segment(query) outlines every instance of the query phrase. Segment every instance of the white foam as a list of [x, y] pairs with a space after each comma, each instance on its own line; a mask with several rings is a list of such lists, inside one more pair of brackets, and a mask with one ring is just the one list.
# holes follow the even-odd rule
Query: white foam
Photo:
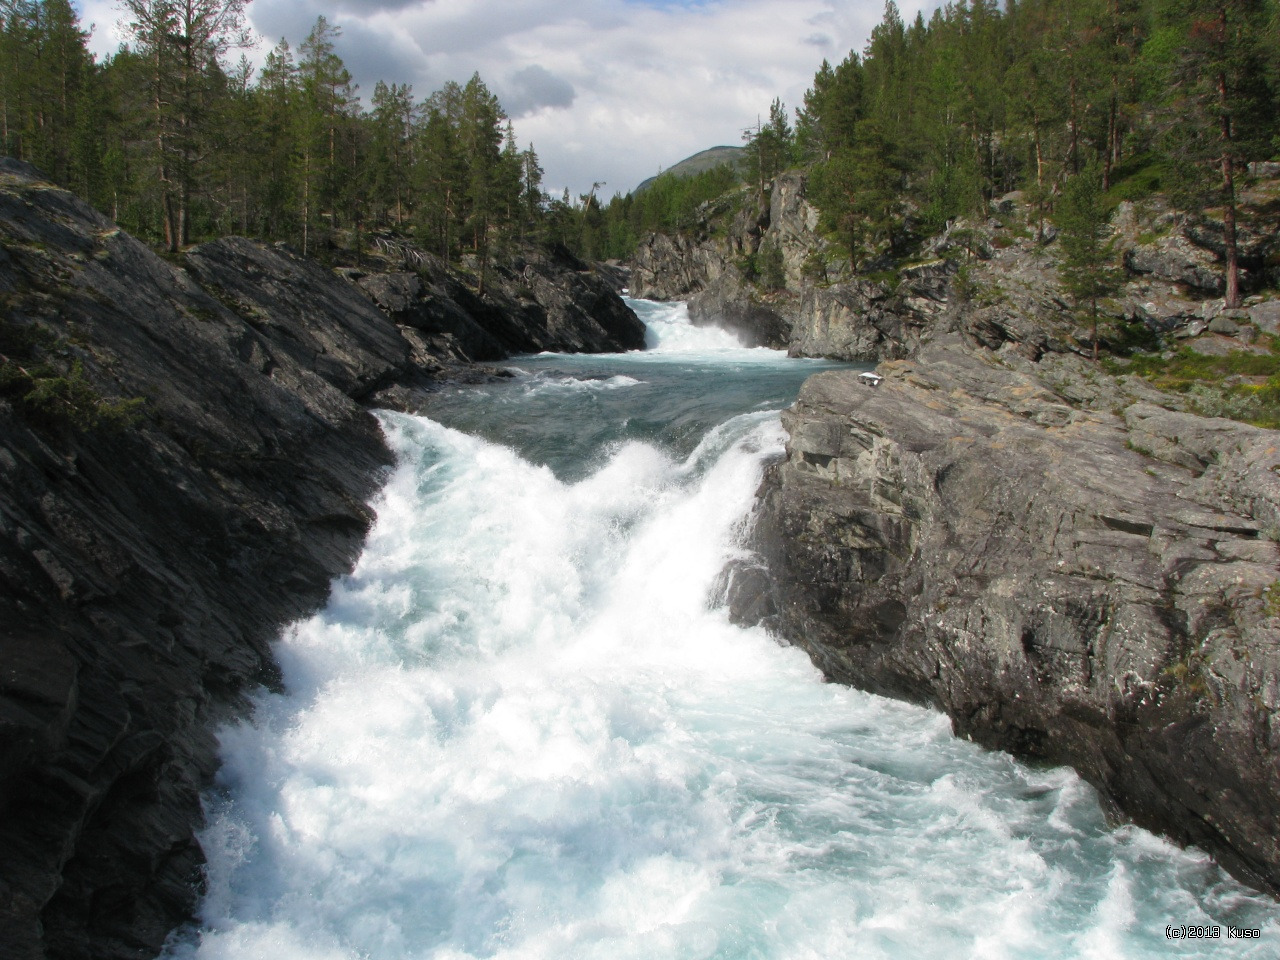
[[[383, 425], [402, 462], [377, 503], [378, 521], [354, 574], [336, 584], [327, 610], [287, 631], [277, 647], [289, 693], [259, 696], [255, 721], [222, 731], [224, 765], [203, 840], [210, 864], [200, 937], [174, 941], [172, 957], [373, 960], [515, 958], [862, 957], [1169, 956], [1162, 930], [1174, 911], [1274, 918], [1274, 909], [1170, 846], [1107, 831], [1088, 790], [1066, 771], [1032, 771], [953, 738], [940, 714], [823, 683], [806, 657], [757, 629], [736, 629], [707, 599], [726, 559], [742, 552], [739, 537], [765, 462], [785, 439], [776, 415], [752, 412], [719, 426], [684, 460], [644, 443], [620, 443], [594, 474], [570, 484], [504, 448], [416, 417], [384, 414]], [[1250, 957], [1273, 953], [1279, 934], [1269, 919], [1268, 937]]]
[[642, 380], [621, 374], [606, 378], [584, 379], [567, 376], [549, 376], [539, 373], [529, 377], [529, 382], [526, 388], [530, 395], [563, 393], [612, 391], [642, 384]]
[[772, 363], [785, 356], [785, 351], [761, 347], [750, 348], [743, 345], [739, 337], [731, 332], [716, 326], [694, 326], [690, 320], [686, 303], [679, 301], [663, 303], [640, 300], [627, 301], [646, 324], [646, 353], [654, 359], [669, 359], [674, 356], [742, 363]]

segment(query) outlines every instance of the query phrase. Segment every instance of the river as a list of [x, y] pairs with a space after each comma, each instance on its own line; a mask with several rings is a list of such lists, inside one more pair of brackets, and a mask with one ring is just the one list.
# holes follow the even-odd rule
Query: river
[[[892, 958], [1276, 957], [1280, 952], [1280, 907], [1233, 881], [1201, 852], [1180, 850], [1141, 829], [1106, 824], [1096, 794], [1068, 769], [1030, 767], [953, 737], [942, 714], [823, 682], [804, 654], [760, 630], [732, 627], [713, 595], [724, 562], [738, 554], [764, 461], [783, 450], [779, 416], [809, 374], [834, 365], [738, 347], [726, 332], [690, 327], [682, 307], [635, 301], [653, 349], [628, 355], [522, 357], [510, 382], [442, 393], [424, 416], [379, 415], [400, 461], [375, 505], [378, 518], [355, 572], [336, 584], [326, 610], [286, 631], [277, 646], [287, 692], [257, 695], [254, 720], [221, 731], [223, 766], [202, 839], [210, 863], [199, 927], [175, 936], [165, 956], [206, 960], [628, 960]], [[1220, 925], [1219, 940], [1168, 940], [1169, 925]], [[1258, 941], [1225, 940], [1227, 925], [1260, 930]]]

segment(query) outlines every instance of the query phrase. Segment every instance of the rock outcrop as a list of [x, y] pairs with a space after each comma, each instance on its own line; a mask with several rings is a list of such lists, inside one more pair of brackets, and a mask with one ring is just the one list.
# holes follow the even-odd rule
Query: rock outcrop
[[636, 346], [644, 328], [605, 284], [556, 253], [495, 269], [494, 296], [479, 298], [440, 270], [361, 280], [383, 311], [357, 286], [288, 250], [233, 238], [202, 245], [171, 264], [23, 164], [0, 159], [0, 681], [0, 955], [6, 959], [153, 957], [172, 927], [188, 919], [198, 891], [200, 796], [218, 763], [213, 727], [244, 709], [246, 688], [279, 682], [269, 645], [281, 625], [318, 608], [333, 578], [351, 568], [373, 517], [367, 505], [393, 459], [366, 404], [411, 400], [450, 359], [497, 358], [517, 349], [624, 349]]
[[616, 294], [617, 273], [594, 270], [562, 247], [546, 249], [528, 245], [517, 254], [487, 269], [487, 293], [482, 297], [468, 287], [440, 258], [415, 251], [414, 270], [365, 275], [347, 272], [363, 290], [426, 351], [463, 361], [490, 361], [521, 353], [554, 352], [617, 352], [644, 348], [644, 325]]
[[629, 263], [631, 270], [631, 294], [637, 298], [665, 300], [682, 298], [702, 289], [728, 268], [727, 253], [716, 246], [707, 244], [704, 238], [679, 234], [672, 235], [655, 233], [644, 239], [637, 247]]
[[1069, 401], [1051, 383], [1073, 384], [1079, 398], [1096, 390], [1082, 360], [1065, 357], [1033, 364], [1014, 343], [990, 352], [947, 334], [909, 359], [881, 365], [885, 383], [872, 389], [843, 371], [811, 378], [783, 421], [790, 435], [786, 460], [770, 469], [763, 488], [755, 538], [769, 575], [748, 567], [736, 570], [732, 605], [739, 620], [765, 620], [808, 652], [830, 678], [882, 693], [936, 704], [949, 714], [958, 733], [1019, 755], [1072, 765], [1134, 821], [1210, 851], [1238, 877], [1280, 892], [1280, 546], [1280, 433], [1161, 409], [1115, 380], [1089, 404]]
[[[1059, 247], [1052, 224], [1035, 222], [1022, 194], [1014, 192], [993, 203], [988, 220], [954, 220], [936, 236], [914, 238], [910, 259], [898, 263], [886, 256], [861, 265], [857, 275], [818, 231], [818, 211], [807, 201], [805, 175], [792, 170], [774, 179], [765, 204], [748, 188], [703, 206], [696, 226], [678, 236], [652, 235], [641, 243], [634, 257], [634, 294], [659, 299], [687, 298], [692, 321], [733, 329], [746, 343], [785, 347], [792, 355], [850, 360], [880, 360], [906, 357], [932, 334], [951, 325], [953, 299], [983, 298], [965, 312], [976, 337], [992, 347], [1011, 340], [1026, 343], [1028, 352], [1088, 349], [1092, 331], [1080, 328], [1058, 278]], [[1171, 210], [1160, 197], [1120, 204], [1111, 224], [1118, 265], [1126, 267], [1128, 281], [1116, 298], [1103, 304], [1103, 339], [1113, 338], [1127, 324], [1139, 323], [1159, 333], [1191, 329], [1187, 336], [1198, 336], [1223, 307], [1213, 301], [1224, 289], [1222, 224]], [[1246, 289], [1280, 281], [1280, 222], [1271, 199], [1274, 183], [1242, 190], [1239, 253]], [[1277, 324], [1266, 307], [1258, 317], [1239, 317], [1268, 330]], [[768, 285], [760, 282], [763, 262], [772, 265]]]

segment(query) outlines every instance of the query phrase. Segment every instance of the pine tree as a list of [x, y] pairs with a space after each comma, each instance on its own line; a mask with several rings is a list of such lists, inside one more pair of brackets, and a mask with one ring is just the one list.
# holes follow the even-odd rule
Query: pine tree
[[162, 223], [166, 246], [174, 252], [190, 240], [190, 206], [198, 178], [197, 167], [204, 157], [203, 144], [211, 83], [220, 77], [218, 59], [232, 47], [247, 45], [249, 40], [244, 14], [245, 0], [121, 0], [132, 36], [149, 65], [148, 93], [151, 104], [150, 136], [154, 147], [153, 162], [161, 193]]
[[789, 122], [786, 109], [781, 100], [775, 98], [770, 107], [769, 121], [745, 132], [748, 179], [756, 184], [758, 195], [763, 196], [767, 184], [789, 165], [795, 149], [795, 138]]
[[1188, 0], [1183, 21], [1184, 39], [1173, 75], [1170, 135], [1177, 148], [1209, 177], [1217, 178], [1217, 202], [1222, 206], [1226, 305], [1232, 309], [1242, 304], [1237, 229], [1237, 177], [1249, 158], [1269, 153], [1268, 134], [1276, 129], [1276, 101], [1266, 82], [1267, 40], [1272, 42], [1270, 14], [1265, 0]]
[[371, 168], [373, 197], [380, 210], [390, 214], [397, 226], [403, 225], [408, 215], [407, 206], [410, 200], [414, 134], [413, 125], [415, 109], [411, 86], [407, 85], [388, 84], [378, 80], [372, 99], [372, 121]]
[[298, 204], [302, 189], [299, 179], [302, 163], [296, 133], [300, 125], [301, 85], [299, 71], [288, 43], [282, 38], [266, 58], [252, 96], [253, 115], [251, 121], [258, 147], [245, 174], [254, 178], [257, 203], [254, 219], [263, 235], [270, 239], [290, 238], [301, 228]]
[[75, 14], [67, 0], [5, 0], [0, 3], [0, 151], [32, 163], [57, 182], [70, 185], [75, 177], [76, 153], [84, 154], [84, 144], [77, 145], [77, 111], [88, 81], [93, 74], [92, 59], [87, 50], [87, 33], [79, 28]]
[[313, 244], [312, 236], [322, 213], [327, 211], [330, 224], [335, 226], [343, 176], [339, 165], [347, 157], [340, 144], [357, 103], [350, 73], [336, 51], [335, 43], [341, 34], [340, 28], [329, 24], [325, 16], [320, 16], [300, 48], [299, 73], [301, 94], [296, 133], [300, 147], [300, 173], [303, 238], [303, 253], [307, 253]]
[[1101, 187], [1101, 174], [1096, 162], [1092, 162], [1080, 173], [1066, 180], [1055, 212], [1063, 258], [1060, 271], [1063, 282], [1079, 308], [1086, 302], [1089, 306], [1093, 359], [1098, 360], [1098, 301], [1112, 294], [1119, 285], [1120, 275], [1114, 265], [1115, 255], [1113, 242], [1108, 240], [1110, 230]]

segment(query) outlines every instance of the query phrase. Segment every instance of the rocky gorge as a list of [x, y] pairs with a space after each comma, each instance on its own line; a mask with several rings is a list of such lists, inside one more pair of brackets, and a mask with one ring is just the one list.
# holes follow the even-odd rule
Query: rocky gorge
[[[1059, 283], [1052, 226], [1039, 235], [1018, 194], [997, 201], [987, 222], [951, 224], [906, 263], [879, 264], [873, 278], [834, 263], [798, 172], [777, 179], [767, 200], [708, 207], [701, 227], [689, 236], [649, 238], [638, 251], [631, 284], [637, 295], [688, 297], [691, 318], [736, 328], [745, 340], [788, 348], [792, 355], [881, 361], [879, 388], [841, 371], [812, 377], [783, 421], [790, 437], [785, 458], [767, 474], [755, 520], [756, 561], [739, 563], [728, 575], [728, 597], [738, 623], [765, 622], [809, 654], [830, 679], [944, 709], [958, 734], [1032, 760], [1071, 765], [1096, 787], [1116, 814], [1212, 853], [1234, 874], [1275, 894], [1280, 887], [1280, 433], [1203, 413], [1210, 400], [1160, 390], [1117, 363], [1108, 369], [1090, 360], [1091, 337]], [[1277, 332], [1278, 300], [1255, 293], [1239, 311], [1223, 309], [1220, 224], [1175, 213], [1155, 198], [1121, 205], [1113, 219], [1113, 244], [1128, 273], [1099, 326], [1104, 343], [1134, 337], [1206, 356], [1262, 350], [1261, 339]], [[1274, 182], [1259, 178], [1242, 247], [1254, 290], [1275, 287], [1278, 240]], [[784, 283], [771, 291], [752, 281], [749, 259], [769, 249], [780, 252]]]
[[[830, 679], [943, 708], [959, 733], [1027, 758], [1075, 766], [1122, 816], [1208, 850], [1248, 883], [1280, 891], [1276, 710], [1280, 710], [1280, 443], [1276, 432], [1196, 412], [1195, 400], [1088, 361], [1089, 338], [1057, 283], [1054, 245], [1029, 231], [1020, 197], [1003, 198], [984, 224], [954, 224], [909, 262], [860, 276], [830, 258], [798, 172], [778, 179], [765, 202], [723, 206], [695, 236], [651, 237], [639, 250], [628, 281], [635, 296], [689, 298], [691, 316], [799, 355], [882, 362], [880, 388], [838, 371], [812, 378], [786, 417], [788, 455], [767, 472], [754, 522], [754, 556], [727, 571], [728, 601], [739, 623], [765, 622], [808, 653]], [[484, 285], [405, 243], [384, 240], [363, 264], [330, 270], [285, 248], [229, 237], [164, 260], [25, 165], [0, 162], [0, 424], [0, 957], [150, 957], [191, 910], [198, 891], [200, 800], [217, 764], [216, 725], [243, 713], [250, 688], [280, 683], [269, 645], [281, 625], [313, 611], [359, 554], [391, 456], [369, 407], [412, 409], [443, 381], [498, 376], [483, 364], [518, 352], [623, 350], [643, 346], [644, 328], [613, 292], [619, 281], [559, 250], [523, 248], [490, 269]], [[1237, 312], [1223, 309], [1212, 226], [1191, 224], [1156, 204], [1123, 206], [1114, 223], [1129, 274], [1102, 327], [1104, 339], [1145, 332], [1205, 353], [1258, 350], [1280, 324], [1277, 300], [1256, 294]], [[1254, 287], [1274, 286], [1275, 227], [1258, 218], [1245, 236]], [[740, 267], [763, 249], [780, 251], [781, 286], [763, 291]]]
[[172, 928], [189, 918], [198, 892], [200, 799], [217, 765], [216, 725], [243, 712], [250, 687], [279, 683], [269, 644], [283, 624], [317, 609], [335, 577], [351, 569], [373, 517], [367, 504], [393, 459], [369, 406], [408, 408], [445, 378], [492, 375], [459, 363], [536, 350], [622, 350], [643, 347], [644, 327], [605, 281], [564, 251], [526, 249], [491, 270], [484, 296], [448, 266], [402, 244], [341, 275], [284, 248], [228, 237], [167, 261], [25, 164], [0, 163], [0, 821], [0, 958], [154, 957]]

